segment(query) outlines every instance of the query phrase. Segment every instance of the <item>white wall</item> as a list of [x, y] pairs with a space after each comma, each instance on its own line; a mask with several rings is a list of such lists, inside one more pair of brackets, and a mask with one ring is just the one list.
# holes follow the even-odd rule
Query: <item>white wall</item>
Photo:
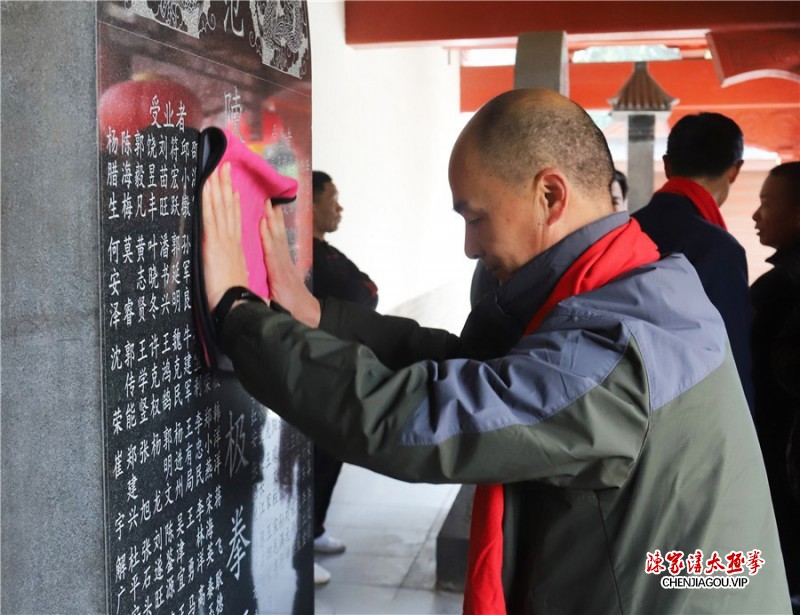
[[459, 67], [456, 53], [451, 62], [447, 51], [441, 48], [354, 49], [344, 43], [344, 2], [310, 0], [308, 5], [312, 44], [313, 168], [329, 172], [337, 186], [344, 211], [339, 231], [326, 237], [378, 283], [381, 313], [403, 311], [401, 304], [452, 283], [461, 322], [468, 309], [468, 285], [474, 265], [463, 254], [463, 221], [453, 211], [446, 171], [451, 147], [464, 122], [459, 113]]

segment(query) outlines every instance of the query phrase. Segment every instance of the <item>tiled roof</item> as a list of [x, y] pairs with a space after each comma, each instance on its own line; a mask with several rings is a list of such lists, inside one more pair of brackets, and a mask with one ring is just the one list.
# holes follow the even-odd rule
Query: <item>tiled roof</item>
[[679, 101], [665, 92], [652, 77], [647, 70], [647, 62], [636, 62], [633, 73], [617, 94], [608, 101], [612, 104], [613, 111], [629, 111], [648, 112], [669, 111]]

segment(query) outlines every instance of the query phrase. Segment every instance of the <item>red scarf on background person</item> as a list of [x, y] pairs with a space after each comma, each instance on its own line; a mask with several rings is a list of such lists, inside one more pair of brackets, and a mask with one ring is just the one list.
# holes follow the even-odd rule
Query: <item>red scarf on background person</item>
[[[526, 336], [537, 329], [548, 314], [558, 303], [570, 297], [597, 289], [617, 277], [631, 270], [659, 259], [659, 253], [655, 244], [641, 229], [638, 223], [632, 218], [629, 222], [613, 230], [589, 247], [564, 273], [546, 301], [533, 317], [525, 331]], [[468, 567], [464, 601], [464, 614], [469, 615], [498, 615], [507, 613], [502, 581], [503, 538], [502, 527], [504, 507], [503, 486], [499, 484], [477, 486], [474, 496], [470, 535]]]
[[722, 229], [727, 230], [726, 224], [721, 214], [720, 209], [714, 198], [703, 186], [692, 180], [681, 177], [676, 177], [667, 181], [656, 193], [669, 193], [683, 196], [691, 200], [697, 210], [703, 219], [722, 228]]

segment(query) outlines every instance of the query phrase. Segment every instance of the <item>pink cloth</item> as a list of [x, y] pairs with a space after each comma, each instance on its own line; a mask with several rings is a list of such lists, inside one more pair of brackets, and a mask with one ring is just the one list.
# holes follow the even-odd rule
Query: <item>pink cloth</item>
[[269, 299], [269, 287], [259, 231], [260, 220], [264, 217], [264, 203], [269, 197], [273, 204], [291, 201], [297, 196], [298, 182], [291, 178], [281, 175], [260, 156], [252, 151], [237, 137], [228, 130], [222, 130], [227, 140], [227, 146], [219, 164], [231, 162], [231, 178], [234, 191], [239, 193], [242, 218], [242, 243], [247, 265], [250, 290], [264, 298]]

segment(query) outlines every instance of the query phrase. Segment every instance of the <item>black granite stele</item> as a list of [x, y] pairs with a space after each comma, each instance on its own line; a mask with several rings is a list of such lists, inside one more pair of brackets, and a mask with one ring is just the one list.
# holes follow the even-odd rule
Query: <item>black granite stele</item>
[[[3, 613], [114, 613], [136, 614], [307, 613], [313, 610], [310, 460], [307, 440], [249, 397], [233, 377], [215, 377], [202, 367], [192, 311], [192, 223], [199, 131], [210, 124], [230, 128], [280, 171], [310, 185], [310, 55], [305, 4], [241, 3], [134, 2], [2, 3], [2, 348], [2, 589], [0, 609]], [[299, 199], [288, 211], [293, 254], [310, 255], [310, 191], [302, 188]]]

